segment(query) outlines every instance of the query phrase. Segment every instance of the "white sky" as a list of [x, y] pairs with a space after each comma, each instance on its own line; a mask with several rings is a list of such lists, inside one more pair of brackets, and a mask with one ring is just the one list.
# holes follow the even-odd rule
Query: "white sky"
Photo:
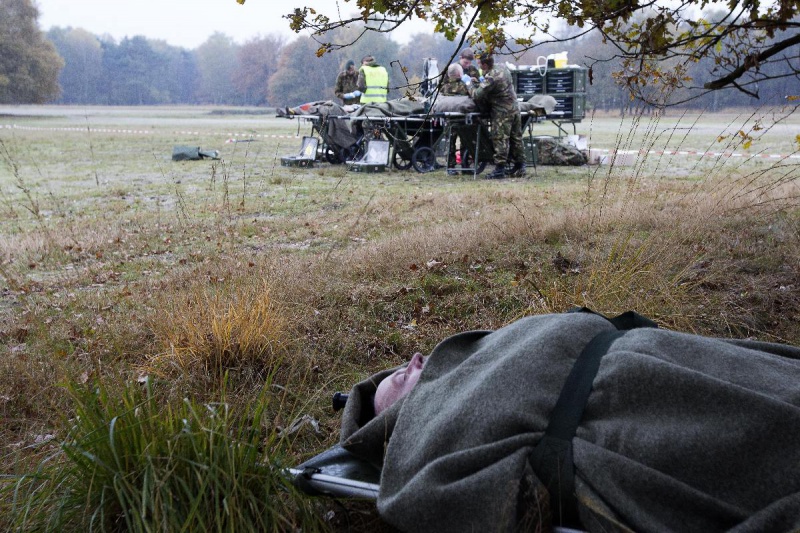
[[[337, 16], [337, 5], [345, 17], [357, 12], [354, 1], [347, 3], [341, 0], [248, 0], [242, 6], [234, 0], [34, 0], [40, 11], [40, 25], [44, 32], [54, 26], [83, 28], [96, 35], [109, 34], [118, 40], [126, 36], [142, 35], [149, 38], [165, 40], [172, 45], [193, 49], [204, 42], [215, 30], [224, 33], [240, 43], [258, 35], [279, 34], [292, 38], [296, 35], [289, 28], [289, 21], [281, 17], [297, 8], [310, 5], [316, 10], [333, 18]], [[432, 25], [416, 20], [402, 24], [401, 29], [391, 35], [394, 40], [403, 43], [408, 41], [410, 34], [422, 32], [432, 32]]]

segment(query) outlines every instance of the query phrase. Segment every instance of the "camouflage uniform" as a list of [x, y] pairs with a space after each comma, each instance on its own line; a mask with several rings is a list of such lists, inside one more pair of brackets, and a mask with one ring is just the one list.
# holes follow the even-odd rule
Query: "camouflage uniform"
[[469, 90], [461, 79], [450, 79], [444, 83], [439, 93], [444, 96], [470, 96]]
[[336, 96], [342, 100], [344, 105], [357, 104], [360, 102], [360, 97], [357, 97], [348, 99], [344, 98], [345, 94], [357, 90], [358, 72], [355, 70], [351, 73], [346, 70], [340, 73], [337, 77], [334, 91]]
[[[469, 96], [469, 90], [465, 84], [461, 79], [448, 79], [442, 86], [440, 90], [440, 96]], [[456, 166], [456, 156], [458, 132], [454, 130], [450, 136], [450, 147], [448, 155], [448, 161], [447, 165], [448, 169]]]
[[474, 65], [471, 64], [470, 66], [464, 69], [464, 74], [468, 75], [472, 78], [476, 79], [476, 80], [480, 78], [481, 74], [479, 69]]
[[511, 74], [505, 66], [496, 66], [484, 75], [484, 81], [477, 85], [470, 86], [471, 95], [478, 105], [489, 109], [492, 125], [491, 130], [494, 152], [494, 163], [499, 166], [503, 166], [510, 162], [521, 164], [525, 163], [521, 126], [521, 117]]

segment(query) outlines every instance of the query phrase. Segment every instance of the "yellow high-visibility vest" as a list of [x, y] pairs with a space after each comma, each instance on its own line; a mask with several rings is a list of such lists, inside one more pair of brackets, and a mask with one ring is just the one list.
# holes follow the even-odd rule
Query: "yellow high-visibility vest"
[[381, 103], [387, 101], [388, 87], [388, 71], [382, 66], [372, 66], [362, 65], [360, 68], [364, 74], [366, 88], [361, 97], [360, 104], [374, 103]]

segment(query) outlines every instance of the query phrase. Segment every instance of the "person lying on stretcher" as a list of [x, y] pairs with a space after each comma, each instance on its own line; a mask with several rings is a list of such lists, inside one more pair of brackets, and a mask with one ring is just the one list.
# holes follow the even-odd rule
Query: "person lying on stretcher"
[[[527, 317], [498, 330], [460, 333], [443, 341], [426, 358], [417, 352], [407, 365], [378, 373], [352, 387], [343, 417], [341, 435], [342, 447], [382, 468], [377, 510], [387, 522], [403, 531], [465, 531], [548, 530], [557, 525], [593, 531], [793, 531], [800, 525], [800, 350], [785, 345], [708, 338], [648, 327], [617, 332], [617, 325], [598, 315], [585, 312]], [[574, 471], [568, 495], [554, 486], [536, 450], [545, 433], [559, 430], [557, 401], [571, 403], [578, 387], [564, 386], [577, 360], [600, 350], [599, 364], [590, 377], [591, 392], [583, 402], [567, 455], [555, 454], [559, 476], [566, 460]]]

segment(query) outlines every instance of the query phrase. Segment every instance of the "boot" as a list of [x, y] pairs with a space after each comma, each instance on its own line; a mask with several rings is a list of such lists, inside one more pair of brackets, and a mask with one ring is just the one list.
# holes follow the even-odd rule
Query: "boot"
[[512, 177], [524, 177], [526, 173], [525, 168], [525, 162], [515, 162], [508, 174]]
[[456, 158], [453, 154], [452, 158], [448, 158], [447, 169], [447, 174], [451, 176], [455, 176], [460, 174], [461, 173], [457, 170], [455, 168], [457, 164]]
[[486, 176], [486, 179], [502, 179], [507, 177], [507, 173], [506, 168], [504, 164], [498, 164], [492, 172]]

